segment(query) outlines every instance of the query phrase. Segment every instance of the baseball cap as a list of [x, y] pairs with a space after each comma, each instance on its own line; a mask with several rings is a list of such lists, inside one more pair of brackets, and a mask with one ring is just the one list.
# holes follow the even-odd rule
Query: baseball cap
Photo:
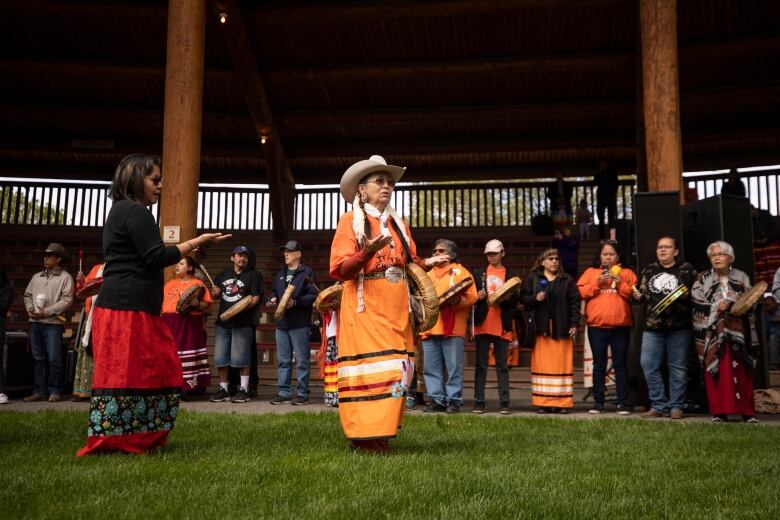
[[485, 247], [484, 254], [491, 253], [499, 253], [505, 250], [504, 249], [502, 242], [496, 239], [488, 241]]
[[301, 251], [301, 245], [298, 241], [294, 240], [289, 240], [285, 245], [278, 248], [282, 251]]
[[240, 246], [235, 247], [232, 252], [232, 254], [248, 254], [249, 252], [248, 248], [244, 245], [240, 245]]

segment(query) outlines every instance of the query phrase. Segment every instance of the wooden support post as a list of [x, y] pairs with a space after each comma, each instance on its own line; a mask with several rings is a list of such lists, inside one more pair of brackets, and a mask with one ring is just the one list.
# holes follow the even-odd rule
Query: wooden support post
[[[197, 205], [201, 148], [201, 134], [204, 65], [206, 0], [169, 0], [164, 118], [163, 155], [163, 171], [164, 181], [160, 204], [160, 224], [161, 230], [166, 226], [179, 226], [181, 241], [196, 236]], [[166, 271], [166, 279], [172, 277], [172, 269]]]
[[645, 131], [645, 148], [649, 191], [680, 191], [682, 199], [682, 157], [679, 100], [676, 0], [639, 0], [642, 59], [643, 97]]

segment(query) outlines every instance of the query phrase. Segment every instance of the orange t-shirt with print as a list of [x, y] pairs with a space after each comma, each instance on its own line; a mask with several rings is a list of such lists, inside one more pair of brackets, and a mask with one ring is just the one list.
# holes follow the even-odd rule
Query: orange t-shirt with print
[[[200, 280], [196, 278], [191, 278], [188, 280], [183, 280], [175, 278], [165, 284], [162, 310], [162, 314], [175, 314], [177, 304], [179, 300], [181, 293], [194, 285], [202, 285], [205, 289], [205, 284]], [[213, 301], [209, 291], [206, 288], [202, 300], [210, 304]], [[195, 315], [203, 315], [202, 311], [198, 310], [194, 310], [188, 314]]]
[[[483, 322], [475, 326], [474, 331], [475, 335], [483, 334], [487, 334], [500, 337], [509, 341], [514, 337], [512, 331], [502, 331], [501, 309], [500, 306], [493, 307], [489, 305], [487, 315]], [[485, 284], [488, 297], [497, 291], [503, 284], [506, 278], [506, 267], [496, 267], [488, 265], [486, 271], [486, 279]]]

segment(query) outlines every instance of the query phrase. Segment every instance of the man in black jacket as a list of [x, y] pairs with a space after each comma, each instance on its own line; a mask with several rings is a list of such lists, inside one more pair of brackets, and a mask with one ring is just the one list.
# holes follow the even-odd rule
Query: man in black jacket
[[277, 396], [271, 400], [271, 404], [280, 404], [292, 401], [291, 372], [293, 351], [295, 356], [297, 381], [296, 398], [291, 404], [296, 405], [303, 405], [309, 402], [309, 390], [310, 340], [312, 307], [317, 295], [316, 280], [313, 270], [301, 264], [301, 246], [298, 241], [292, 240], [281, 247], [284, 256], [285, 266], [274, 278], [271, 291], [271, 303], [276, 306], [290, 285], [294, 287], [285, 306], [285, 313], [277, 324], [276, 335], [278, 370], [278, 387]]
[[485, 386], [487, 374], [489, 346], [493, 345], [498, 382], [501, 414], [510, 414], [509, 378], [507, 356], [508, 344], [512, 340], [513, 316], [517, 301], [517, 296], [513, 295], [497, 306], [488, 306], [488, 297], [501, 287], [506, 281], [515, 276], [512, 270], [502, 265], [502, 260], [505, 255], [503, 244], [498, 240], [493, 239], [487, 243], [484, 251], [487, 261], [487, 266], [473, 270], [474, 278], [478, 291], [478, 299], [474, 309], [474, 329], [477, 353], [475, 372], [475, 401], [473, 413], [483, 413], [485, 405]]

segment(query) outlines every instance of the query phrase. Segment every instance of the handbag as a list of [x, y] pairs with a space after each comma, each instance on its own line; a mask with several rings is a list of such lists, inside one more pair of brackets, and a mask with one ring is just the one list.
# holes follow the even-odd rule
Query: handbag
[[520, 304], [516, 312], [515, 317], [517, 333], [517, 338], [519, 346], [523, 348], [531, 349], [535, 346], [536, 332], [535, 316], [533, 310], [526, 309], [524, 305]]

